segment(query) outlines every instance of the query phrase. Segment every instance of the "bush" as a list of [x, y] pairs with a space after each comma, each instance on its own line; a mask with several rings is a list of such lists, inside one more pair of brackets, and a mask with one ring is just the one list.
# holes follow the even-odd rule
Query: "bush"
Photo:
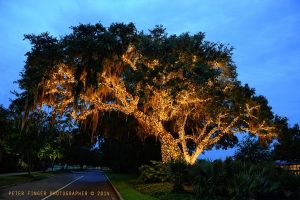
[[139, 179], [144, 182], [147, 183], [153, 183], [166, 182], [168, 179], [167, 170], [168, 172], [168, 165], [162, 162], [156, 161], [150, 161], [151, 163], [151, 165], [141, 165], [143, 166], [139, 167], [140, 175]]
[[266, 164], [254, 164], [238, 161], [234, 161], [229, 159], [224, 162], [217, 160], [213, 162], [200, 160], [190, 169], [190, 178], [194, 178], [194, 191], [197, 199], [248, 199], [257, 198], [258, 195], [271, 193], [279, 190], [280, 186], [280, 180], [278, 176], [278, 171], [274, 165]]
[[278, 168], [277, 171], [279, 171], [275, 174], [274, 178], [280, 181], [280, 187], [278, 191], [283, 197], [290, 199], [300, 199], [300, 176], [292, 174], [291, 172], [280, 168]]
[[192, 166], [188, 165], [182, 161], [174, 161], [169, 163], [168, 165], [161, 162], [152, 161], [152, 166], [146, 165], [140, 167], [141, 175], [140, 177], [143, 182], [164, 182], [169, 180], [173, 185], [173, 193], [184, 192], [183, 186], [188, 184], [192, 185], [195, 196], [196, 199], [207, 200], [235, 200], [239, 199], [243, 200], [254, 199], [264, 199], [280, 200], [287, 199], [300, 199], [300, 176], [296, 176], [280, 168], [269, 162], [252, 163], [238, 160], [226, 159], [225, 161], [217, 160], [212, 162], [204, 160], [199, 160]]
[[184, 191], [183, 184], [186, 180], [188, 178], [188, 166], [184, 161], [180, 160], [175, 160], [177, 161], [173, 161], [169, 162], [168, 173], [169, 177], [171, 181], [174, 185], [173, 188], [173, 192], [182, 192]]
[[195, 178], [194, 179], [194, 189], [196, 196], [197, 199], [221, 199], [218, 197], [222, 197], [226, 193], [225, 188], [226, 190], [226, 181], [227, 181], [225, 172], [222, 161], [217, 160], [217, 161], [212, 162], [201, 160], [200, 160], [191, 168], [190, 172], [190, 176]]
[[239, 171], [236, 172], [238, 173], [233, 174], [232, 178], [230, 180], [228, 190], [229, 195], [232, 196], [232, 200], [239, 199], [245, 199], [245, 200], [249, 199], [253, 199], [258, 195], [256, 194], [263, 193], [272, 192], [279, 188], [279, 181], [275, 182], [270, 179], [272, 178], [268, 176], [268, 168], [261, 168], [254, 165], [241, 165]]

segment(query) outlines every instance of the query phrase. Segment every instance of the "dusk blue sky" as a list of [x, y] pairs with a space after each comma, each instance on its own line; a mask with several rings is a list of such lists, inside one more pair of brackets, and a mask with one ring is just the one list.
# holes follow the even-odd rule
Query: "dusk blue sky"
[[[247, 83], [256, 89], [257, 94], [266, 96], [275, 113], [288, 118], [291, 125], [300, 122], [300, 94], [299, 90], [300, 78], [300, 0], [253, 0], [249, 1], [243, 0], [164, 0], [145, 1], [141, 0], [116, 1], [110, 0], [53, 0], [49, 1], [43, 0], [0, 0], [0, 81], [0, 103], [7, 107], [9, 103], [9, 98], [13, 98], [9, 91], [17, 90], [18, 86], [12, 82], [17, 80], [24, 65], [25, 58], [24, 54], [31, 49], [28, 42], [23, 40], [23, 35], [30, 33], [38, 34], [47, 31], [56, 36], [64, 35], [70, 32], [69, 27], [84, 23], [93, 23], [100, 22], [107, 26], [114, 22], [134, 22], [138, 29], [146, 31], [158, 24], [166, 26], [168, 34], [179, 34], [183, 32], [196, 33], [200, 31], [205, 32], [207, 40], [229, 44], [235, 48], [233, 58], [237, 66], [238, 78], [243, 83]], [[233, 150], [225, 152], [221, 151], [206, 152], [201, 158], [220, 158], [232, 154]]]

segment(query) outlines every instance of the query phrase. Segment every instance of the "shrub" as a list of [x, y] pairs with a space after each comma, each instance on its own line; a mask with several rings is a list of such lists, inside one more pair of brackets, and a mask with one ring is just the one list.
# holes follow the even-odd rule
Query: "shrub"
[[186, 180], [188, 177], [188, 165], [182, 160], [177, 160], [173, 161], [169, 161], [168, 174], [171, 181], [174, 185], [173, 188], [173, 192], [182, 192], [184, 191], [183, 184]]
[[139, 179], [144, 182], [147, 183], [153, 183], [166, 182], [168, 179], [167, 170], [168, 172], [168, 165], [164, 163], [157, 161], [150, 161], [151, 163], [151, 165], [141, 165], [143, 166], [139, 167], [140, 175]]
[[224, 195], [226, 186], [226, 173], [225, 173], [222, 161], [216, 161], [212, 162], [201, 160], [200, 160], [191, 168], [190, 173], [191, 177], [194, 177], [194, 189], [196, 196], [197, 199], [220, 199], [220, 197]]
[[256, 165], [239, 161], [234, 161], [229, 159], [224, 162], [217, 160], [213, 162], [206, 161], [200, 160], [194, 165], [190, 171], [190, 177], [194, 177], [194, 189], [197, 199], [250, 199], [255, 197], [259, 194], [269, 193], [274, 191], [278, 189], [280, 185], [278, 178], [274, 177], [274, 174], [276, 170], [274, 166], [273, 167], [265, 164], [260, 165]]
[[280, 181], [280, 186], [279, 191], [285, 198], [292, 199], [300, 199], [300, 176], [292, 174], [291, 172], [280, 168], [279, 167], [277, 171], [280, 173], [276, 173], [274, 178]]
[[232, 176], [228, 185], [228, 192], [231, 197], [232, 195], [232, 200], [245, 199], [245, 200], [252, 199], [256, 197], [258, 193], [265, 193], [274, 191], [279, 188], [279, 182], [275, 182], [270, 179], [267, 174], [268, 174], [268, 169], [266, 168], [259, 169], [261, 168], [254, 165], [241, 165], [239, 171]]
[[183, 192], [183, 184], [188, 184], [192, 185], [196, 199], [207, 200], [235, 200], [239, 199], [243, 200], [254, 199], [300, 199], [300, 176], [296, 176], [280, 168], [269, 162], [252, 163], [238, 160], [226, 159], [225, 161], [217, 160], [212, 162], [204, 160], [198, 160], [195, 164], [191, 166], [182, 161], [174, 161], [169, 163], [169, 165], [153, 161], [151, 166], [147, 165], [140, 167], [141, 174], [140, 178], [145, 182], [164, 182], [169, 180], [173, 185], [173, 192]]

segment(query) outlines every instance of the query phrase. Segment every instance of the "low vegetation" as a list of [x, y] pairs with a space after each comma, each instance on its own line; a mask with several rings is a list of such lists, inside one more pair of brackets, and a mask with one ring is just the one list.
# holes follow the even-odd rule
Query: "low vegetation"
[[40, 180], [43, 179], [53, 176], [55, 174], [52, 172], [43, 172], [45, 173], [40, 172], [42, 173], [32, 173], [30, 176], [26, 174], [27, 175], [15, 175], [1, 176], [0, 181], [0, 188], [3, 188], [9, 186], [23, 183]]
[[[224, 161], [218, 160], [212, 162], [204, 160], [197, 161], [195, 165], [188, 165], [181, 161], [172, 162], [160, 169], [166, 169], [165, 173], [158, 170], [152, 170], [163, 163], [156, 162], [152, 162], [152, 165], [145, 165], [140, 168], [141, 172], [140, 181], [145, 180], [147, 181], [133, 186], [141, 192], [155, 197], [159, 199], [184, 199], [210, 199], [220, 200], [249, 199], [296, 199], [300, 197], [300, 177], [294, 175], [289, 172], [282, 169], [269, 162], [265, 163], [262, 162], [255, 164], [243, 161], [228, 159]], [[161, 177], [164, 173], [166, 177], [158, 181], [157, 177]], [[174, 198], [170, 198], [170, 195], [174, 195]]]
[[169, 199], [176, 200], [188, 200], [192, 199], [193, 195], [187, 192], [185, 193], [173, 193], [173, 183], [168, 182], [156, 183], [149, 183], [151, 182], [146, 183], [142, 182], [137, 175], [129, 175], [121, 174], [107, 173], [108, 176], [113, 184], [120, 193], [124, 200], [171, 200]]
[[121, 174], [107, 173], [107, 175], [120, 194], [123, 198], [125, 200], [157, 200], [157, 199], [146, 194], [143, 194], [135, 189], [134, 188], [132, 185], [132, 181], [135, 180], [136, 180], [137, 176]]

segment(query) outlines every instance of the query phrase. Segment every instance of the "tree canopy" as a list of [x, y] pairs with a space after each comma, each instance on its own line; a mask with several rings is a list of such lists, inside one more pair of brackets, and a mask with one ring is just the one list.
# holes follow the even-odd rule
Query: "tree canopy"
[[183, 33], [179, 35], [168, 35], [162, 26], [157, 26], [148, 32], [138, 31], [134, 24], [113, 23], [108, 28], [99, 23], [94, 25], [83, 24], [73, 27], [71, 33], [57, 38], [47, 33], [36, 35], [25, 35], [25, 39], [29, 40], [32, 46], [31, 50], [26, 54], [27, 58], [19, 83], [26, 106], [27, 114], [37, 108], [41, 108], [45, 105], [51, 108], [53, 116], [65, 116], [84, 123], [95, 131], [103, 112], [116, 111], [134, 117], [144, 135], [155, 135], [161, 143], [162, 157], [164, 161], [171, 159], [183, 159], [189, 163], [194, 163], [199, 155], [206, 149], [210, 148], [225, 137], [229, 138], [238, 132], [247, 132], [258, 135], [262, 139], [266, 139], [276, 136], [273, 114], [266, 99], [262, 96], [255, 95], [255, 91], [247, 85], [242, 85], [237, 79], [236, 67], [232, 57], [232, 48], [221, 43], [210, 42], [205, 40], [205, 34], [201, 32], [196, 34]]
[[266, 162], [267, 161], [271, 160], [271, 152], [268, 145], [265, 146], [261, 144], [257, 141], [255, 137], [251, 136], [247, 136], [249, 137], [245, 137], [238, 145], [238, 147], [236, 151], [235, 150], [234, 158], [237, 160], [250, 161], [248, 162], [254, 163], [258, 163], [262, 161]]
[[287, 120], [287, 118], [276, 117], [276, 123], [279, 127], [278, 128], [279, 132], [278, 137], [278, 143], [275, 144], [274, 152], [274, 157], [275, 159], [287, 161], [293, 163], [299, 163], [300, 161], [300, 129], [298, 124], [295, 124], [291, 127], [289, 127]]

